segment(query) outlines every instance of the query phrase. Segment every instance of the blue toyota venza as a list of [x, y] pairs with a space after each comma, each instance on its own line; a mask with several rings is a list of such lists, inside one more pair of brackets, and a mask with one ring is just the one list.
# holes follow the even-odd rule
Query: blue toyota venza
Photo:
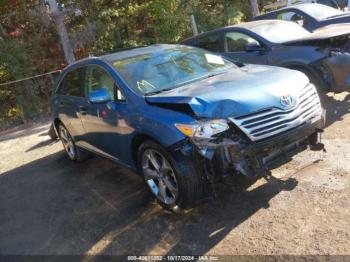
[[52, 101], [53, 122], [56, 131], [70, 159], [76, 161], [81, 161], [92, 153], [105, 157], [134, 170], [143, 177], [148, 187], [163, 207], [171, 209], [196, 205], [207, 193], [213, 182], [228, 174], [241, 174], [251, 177], [261, 176], [282, 159], [318, 143], [318, 133], [322, 131], [325, 115], [315, 88], [304, 74], [297, 71], [275, 67], [256, 65], [238, 65], [214, 54], [201, 49], [179, 45], [155, 45], [116, 53], [100, 57], [91, 57], [77, 62], [69, 66], [61, 73]]

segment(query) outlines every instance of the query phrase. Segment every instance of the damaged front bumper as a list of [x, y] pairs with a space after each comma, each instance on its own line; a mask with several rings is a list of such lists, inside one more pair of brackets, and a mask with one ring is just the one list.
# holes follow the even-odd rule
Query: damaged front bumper
[[[196, 141], [189, 139], [176, 146], [175, 150], [180, 150], [183, 154], [193, 157], [199, 165], [198, 168], [202, 171], [206, 178], [210, 179], [232, 173], [240, 173], [252, 178], [261, 176], [268, 174], [269, 170], [289, 161], [293, 155], [304, 150], [309, 146], [313, 146], [319, 143], [320, 138], [319, 133], [321, 133], [325, 125], [325, 110], [317, 121], [311, 122], [306, 122], [292, 129], [267, 139], [260, 141], [253, 142], [243, 134], [230, 136], [228, 133], [223, 137], [215, 140], [205, 140]], [[233, 132], [231, 129], [227, 132]]]
[[329, 90], [333, 92], [337, 92], [350, 91], [350, 53], [346, 52], [336, 51], [330, 51], [328, 57], [316, 63], [316, 67], [321, 74], [323, 79], [328, 86]]

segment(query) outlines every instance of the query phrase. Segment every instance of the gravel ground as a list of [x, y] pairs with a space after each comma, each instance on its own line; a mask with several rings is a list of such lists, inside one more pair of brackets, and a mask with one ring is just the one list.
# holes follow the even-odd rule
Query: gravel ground
[[96, 157], [79, 164], [70, 162], [64, 153], [60, 142], [52, 142], [46, 135], [48, 123], [0, 136], [0, 254], [180, 254], [240, 255], [269, 254], [335, 254], [339, 255], [350, 254], [350, 94], [344, 93], [336, 95], [330, 94], [323, 98], [325, 107], [328, 111], [328, 120], [323, 139], [327, 153], [306, 151], [299, 154], [290, 162], [273, 171], [270, 180], [262, 178], [254, 182], [239, 178], [232, 179], [222, 186], [217, 199], [181, 214], [171, 215], [165, 212], [150, 198], [138, 176], [108, 161]]

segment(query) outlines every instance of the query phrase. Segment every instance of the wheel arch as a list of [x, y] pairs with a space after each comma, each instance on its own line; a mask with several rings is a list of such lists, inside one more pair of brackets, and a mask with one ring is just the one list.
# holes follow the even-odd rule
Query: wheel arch
[[[316, 83], [322, 90], [326, 90], [327, 88], [322, 77], [319, 72], [309, 65], [300, 63], [287, 63], [289, 64], [285, 64], [282, 66], [291, 69], [300, 71], [307, 75], [309, 79], [311, 80], [309, 81], [315, 80], [318, 82]], [[309, 78], [314, 78], [312, 79]]]
[[61, 125], [68, 130], [69, 133], [71, 131], [68, 129], [68, 125], [65, 124], [60, 118], [56, 117], [55, 119], [54, 117], [53, 123], [55, 130], [59, 138], [60, 133], [59, 135], [59, 126]]
[[144, 133], [139, 133], [134, 136], [131, 142], [131, 147], [132, 159], [133, 163], [137, 170], [138, 170], [137, 159], [137, 152], [142, 143], [148, 140], [150, 140], [162, 146], [163, 146], [161, 142], [156, 139], [152, 136], [148, 134]]

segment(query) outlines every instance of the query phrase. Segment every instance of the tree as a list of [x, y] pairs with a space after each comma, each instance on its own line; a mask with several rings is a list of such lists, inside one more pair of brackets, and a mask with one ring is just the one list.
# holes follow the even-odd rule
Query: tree
[[56, 25], [57, 31], [60, 37], [62, 47], [63, 47], [64, 52], [66, 61], [70, 64], [74, 62], [75, 61], [75, 57], [72, 49], [67, 31], [64, 22], [65, 18], [65, 14], [59, 10], [58, 4], [57, 4], [56, 0], [47, 0], [51, 10], [51, 16], [54, 21]]
[[[60, 11], [68, 13], [61, 22], [65, 24], [75, 57], [79, 59], [86, 57], [90, 54], [97, 55], [114, 52], [124, 48], [157, 43], [175, 43], [192, 35], [190, 15], [194, 15], [200, 33], [205, 31], [237, 23], [251, 16], [251, 6], [249, 1], [245, 0], [230, 1], [226, 0], [93, 0], [56, 0], [60, 5]], [[0, 83], [32, 76], [66, 67], [64, 53], [61, 47], [58, 34], [46, 4], [47, 0], [0, 0]], [[49, 100], [49, 90], [53, 88], [49, 79], [40, 78], [15, 85], [0, 86], [0, 130], [4, 122], [18, 122], [32, 119], [35, 114], [47, 111]], [[71, 14], [69, 10], [79, 10], [79, 15]]]
[[259, 9], [258, 3], [257, 0], [250, 0], [250, 1], [252, 12], [253, 17], [258, 16], [260, 14]]

